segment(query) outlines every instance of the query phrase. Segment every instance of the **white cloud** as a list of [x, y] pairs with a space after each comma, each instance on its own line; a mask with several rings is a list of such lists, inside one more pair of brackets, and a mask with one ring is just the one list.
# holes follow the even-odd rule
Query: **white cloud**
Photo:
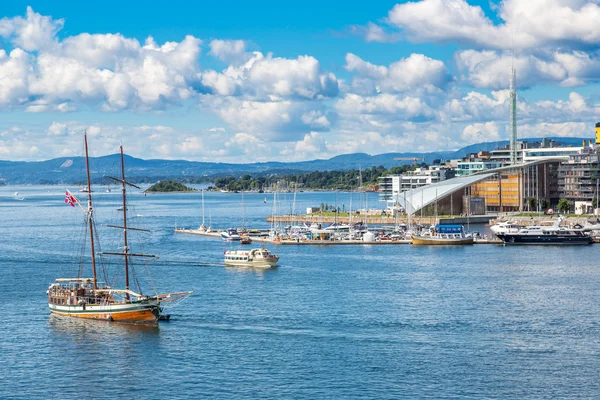
[[276, 100], [284, 98], [291, 98], [316, 100], [337, 96], [339, 89], [335, 75], [321, 71], [320, 63], [312, 56], [300, 56], [295, 59], [273, 57], [269, 54], [265, 57], [262, 53], [254, 52], [250, 60], [238, 67], [230, 66], [221, 73], [209, 70], [202, 73], [202, 84], [208, 88], [212, 93], [225, 96], [236, 95], [241, 95], [247, 98], [257, 100]]
[[477, 123], [465, 126], [461, 135], [462, 140], [468, 143], [477, 143], [491, 141], [496, 141], [501, 139], [499, 132], [499, 128], [495, 122], [488, 122], [484, 123]]
[[28, 88], [29, 82], [29, 72], [31, 68], [31, 57], [21, 49], [17, 48], [7, 54], [5, 50], [0, 49], [0, 106], [8, 106], [21, 104], [26, 102], [29, 97], [29, 92]]
[[52, 48], [56, 45], [55, 35], [61, 30], [64, 24], [64, 19], [54, 20], [49, 16], [43, 16], [34, 12], [32, 8], [28, 6], [25, 17], [3, 18], [0, 21], [0, 36], [9, 39], [17, 46], [27, 51], [35, 51]]
[[[450, 99], [439, 111], [439, 120], [450, 122], [467, 121], [475, 121], [508, 120], [509, 112], [509, 96], [510, 94], [508, 90], [501, 90], [499, 91], [492, 91], [490, 96], [474, 91], [470, 92], [461, 98], [455, 99]], [[521, 101], [519, 104], [524, 105]]]
[[520, 55], [513, 57], [509, 52], [465, 50], [456, 53], [455, 58], [458, 69], [464, 74], [463, 78], [475, 87], [499, 89], [508, 87], [508, 76], [510, 67], [514, 66], [517, 72], [517, 86], [526, 88], [541, 84], [558, 84], [562, 86], [576, 86], [600, 79], [600, 63], [597, 58], [585, 53], [577, 51], [571, 52], [556, 52], [545, 55]]
[[232, 64], [237, 64], [246, 62], [252, 55], [246, 52], [247, 43], [242, 40], [217, 40], [219, 39], [210, 41], [210, 50], [208, 54], [217, 58], [224, 62]]
[[594, 124], [589, 122], [573, 122], [553, 123], [541, 122], [539, 123], [519, 125], [518, 130], [519, 137], [535, 137], [539, 138], [548, 137], [586, 137], [593, 138]]
[[392, 63], [387, 67], [374, 65], [349, 52], [346, 56], [346, 63], [345, 68], [349, 71], [355, 73], [352, 83], [353, 89], [361, 93], [388, 92], [402, 92], [410, 89], [429, 92], [438, 91], [445, 88], [452, 79], [442, 61], [432, 59], [421, 54], [412, 54], [408, 57]]
[[334, 107], [340, 114], [349, 116], [353, 114], [356, 115], [390, 115], [400, 119], [411, 119], [427, 117], [433, 115], [433, 110], [419, 98], [406, 96], [406, 97], [386, 93], [374, 96], [362, 96], [354, 94], [348, 94], [336, 102]]
[[276, 101], [258, 101], [244, 100], [233, 97], [227, 98], [220, 98], [208, 95], [203, 100], [204, 105], [213, 111], [226, 122], [237, 129], [255, 135], [263, 140], [292, 141], [308, 130], [328, 130], [330, 122], [320, 109], [321, 105], [310, 102], [298, 102], [290, 100]]
[[[84, 33], [74, 36], [69, 36], [59, 41], [55, 34], [63, 27], [63, 21], [40, 15], [28, 8], [26, 17], [3, 18], [0, 22], [0, 35], [8, 39], [16, 48], [8, 55], [2, 50], [0, 54], [0, 87], [0, 105], [11, 106], [26, 104], [28, 111], [36, 112], [49, 110], [72, 111], [77, 107], [74, 103], [99, 104], [107, 111], [127, 108], [146, 109], [161, 109], [168, 103], [184, 100], [193, 95], [192, 86], [197, 80], [198, 68], [197, 64], [201, 41], [189, 35], [180, 42], [167, 42], [159, 47], [150, 36], [143, 47], [136, 39], [123, 37], [119, 34], [92, 34]], [[28, 104], [35, 99], [36, 104]]]
[[387, 20], [389, 24], [401, 30], [412, 40], [420, 42], [458, 42], [480, 47], [505, 49], [514, 48], [535, 48], [548, 45], [568, 45], [572, 47], [600, 46], [600, 32], [596, 27], [600, 14], [600, 7], [595, 3], [582, 0], [505, 0], [499, 4], [498, 16], [505, 22], [496, 26], [486, 15], [480, 7], [470, 5], [464, 0], [422, 0], [395, 5], [390, 11]]
[[51, 126], [48, 129], [48, 135], [51, 136], [63, 136], [67, 134], [68, 132], [68, 128], [67, 124], [63, 123], [61, 123], [53, 122]]
[[325, 140], [321, 134], [317, 132], [312, 132], [305, 135], [302, 141], [299, 141], [295, 143], [294, 151], [301, 154], [304, 158], [312, 159], [317, 158], [322, 154], [326, 153], [327, 148]]

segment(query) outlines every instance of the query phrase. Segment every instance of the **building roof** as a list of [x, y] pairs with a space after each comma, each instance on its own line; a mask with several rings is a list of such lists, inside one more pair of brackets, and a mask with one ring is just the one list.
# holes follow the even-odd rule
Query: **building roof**
[[496, 173], [514, 169], [520, 169], [542, 163], [554, 161], [561, 161], [561, 158], [552, 158], [548, 158], [524, 163], [486, 170], [469, 175], [457, 177], [429, 185], [417, 188], [400, 193], [396, 200], [409, 214], [413, 214], [417, 211], [445, 197], [466, 187], [495, 175]]
[[440, 199], [472, 184], [486, 179], [494, 175], [494, 173], [486, 173], [482, 174], [472, 175], [454, 178], [400, 193], [397, 199], [398, 203], [411, 215], [418, 210], [431, 204], [435, 203], [436, 199]]

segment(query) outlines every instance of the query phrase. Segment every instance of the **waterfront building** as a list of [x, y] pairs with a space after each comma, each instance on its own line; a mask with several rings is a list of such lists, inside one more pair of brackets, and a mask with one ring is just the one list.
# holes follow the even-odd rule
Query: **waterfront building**
[[558, 169], [558, 183], [560, 196], [569, 200], [571, 204], [571, 208], [577, 213], [587, 213], [591, 211], [593, 197], [597, 195], [598, 185], [600, 177], [600, 153], [598, 149], [589, 147], [584, 149], [577, 154], [570, 155], [568, 160], [562, 162]]
[[[535, 207], [534, 203], [544, 204], [548, 207], [555, 207], [559, 200], [558, 187], [558, 166], [561, 160], [548, 158], [541, 160], [500, 167], [462, 176], [404, 192], [398, 198], [398, 202], [403, 208], [408, 207], [409, 212], [418, 213], [425, 215], [444, 215], [453, 214], [474, 215], [491, 212], [530, 211], [541, 211], [541, 207]], [[529, 201], [533, 198], [535, 202]]]
[[550, 158], [556, 159], [557, 158], [561, 158], [565, 160], [569, 160], [569, 156], [575, 155], [581, 152], [585, 147], [555, 147], [547, 148], [542, 147], [538, 148], [523, 149], [522, 153], [522, 160], [525, 162], [535, 161]]
[[457, 162], [457, 166], [456, 173], [457, 176], [465, 176], [470, 175], [488, 170], [499, 168], [505, 165], [505, 163], [500, 161], [492, 161], [488, 159], [476, 158], [470, 158], [465, 160]]
[[382, 202], [394, 203], [399, 195], [405, 191], [436, 183], [450, 178], [454, 176], [454, 172], [451, 168], [444, 166], [431, 166], [427, 168], [417, 168], [413, 171], [409, 171], [401, 175], [396, 175], [381, 177], [379, 179], [379, 195]]

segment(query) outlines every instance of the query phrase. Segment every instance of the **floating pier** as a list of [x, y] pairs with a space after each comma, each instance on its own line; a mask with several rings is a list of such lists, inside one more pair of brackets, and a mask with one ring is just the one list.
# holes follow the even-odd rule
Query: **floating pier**
[[[343, 224], [362, 222], [369, 225], [392, 225], [403, 224], [408, 225], [409, 221], [406, 215], [393, 216], [388, 214], [353, 215], [352, 219], [346, 214], [335, 216], [328, 215], [324, 216], [317, 214], [304, 214], [300, 215], [267, 216], [266, 221], [270, 223], [279, 223], [294, 224], [313, 223], [330, 224], [335, 222]], [[423, 225], [433, 225], [437, 223], [442, 224], [488, 224], [492, 220], [496, 219], [497, 215], [457, 216], [444, 216], [437, 218], [434, 216], [424, 216], [422, 217], [413, 215], [411, 219], [412, 224]]]
[[[250, 236], [253, 242], [260, 243], [265, 243], [275, 245], [352, 245], [406, 245], [411, 244], [411, 239], [393, 240], [380, 240], [368, 242], [361, 240], [323, 240], [319, 239], [311, 240], [291, 240], [281, 240], [279, 239], [273, 240], [269, 238], [257, 236]], [[190, 229], [176, 228], [174, 233], [188, 234], [221, 239], [221, 231], [209, 231]], [[498, 239], [476, 239], [474, 244], [493, 244], [500, 245], [503, 243]]]

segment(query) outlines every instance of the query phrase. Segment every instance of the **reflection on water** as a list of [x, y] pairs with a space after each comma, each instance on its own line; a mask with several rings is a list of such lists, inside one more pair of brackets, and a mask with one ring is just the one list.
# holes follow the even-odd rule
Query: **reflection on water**
[[253, 273], [258, 276], [261, 277], [267, 274], [272, 274], [277, 272], [279, 268], [277, 266], [264, 268], [260, 268], [247, 266], [231, 266], [225, 265], [224, 269], [228, 273]]
[[160, 332], [160, 325], [144, 324], [135, 324], [110, 321], [96, 320], [66, 317], [50, 314], [48, 324], [54, 333], [76, 337], [84, 338], [88, 340], [94, 337], [113, 336], [137, 336], [141, 334], [149, 335], [158, 335]]

